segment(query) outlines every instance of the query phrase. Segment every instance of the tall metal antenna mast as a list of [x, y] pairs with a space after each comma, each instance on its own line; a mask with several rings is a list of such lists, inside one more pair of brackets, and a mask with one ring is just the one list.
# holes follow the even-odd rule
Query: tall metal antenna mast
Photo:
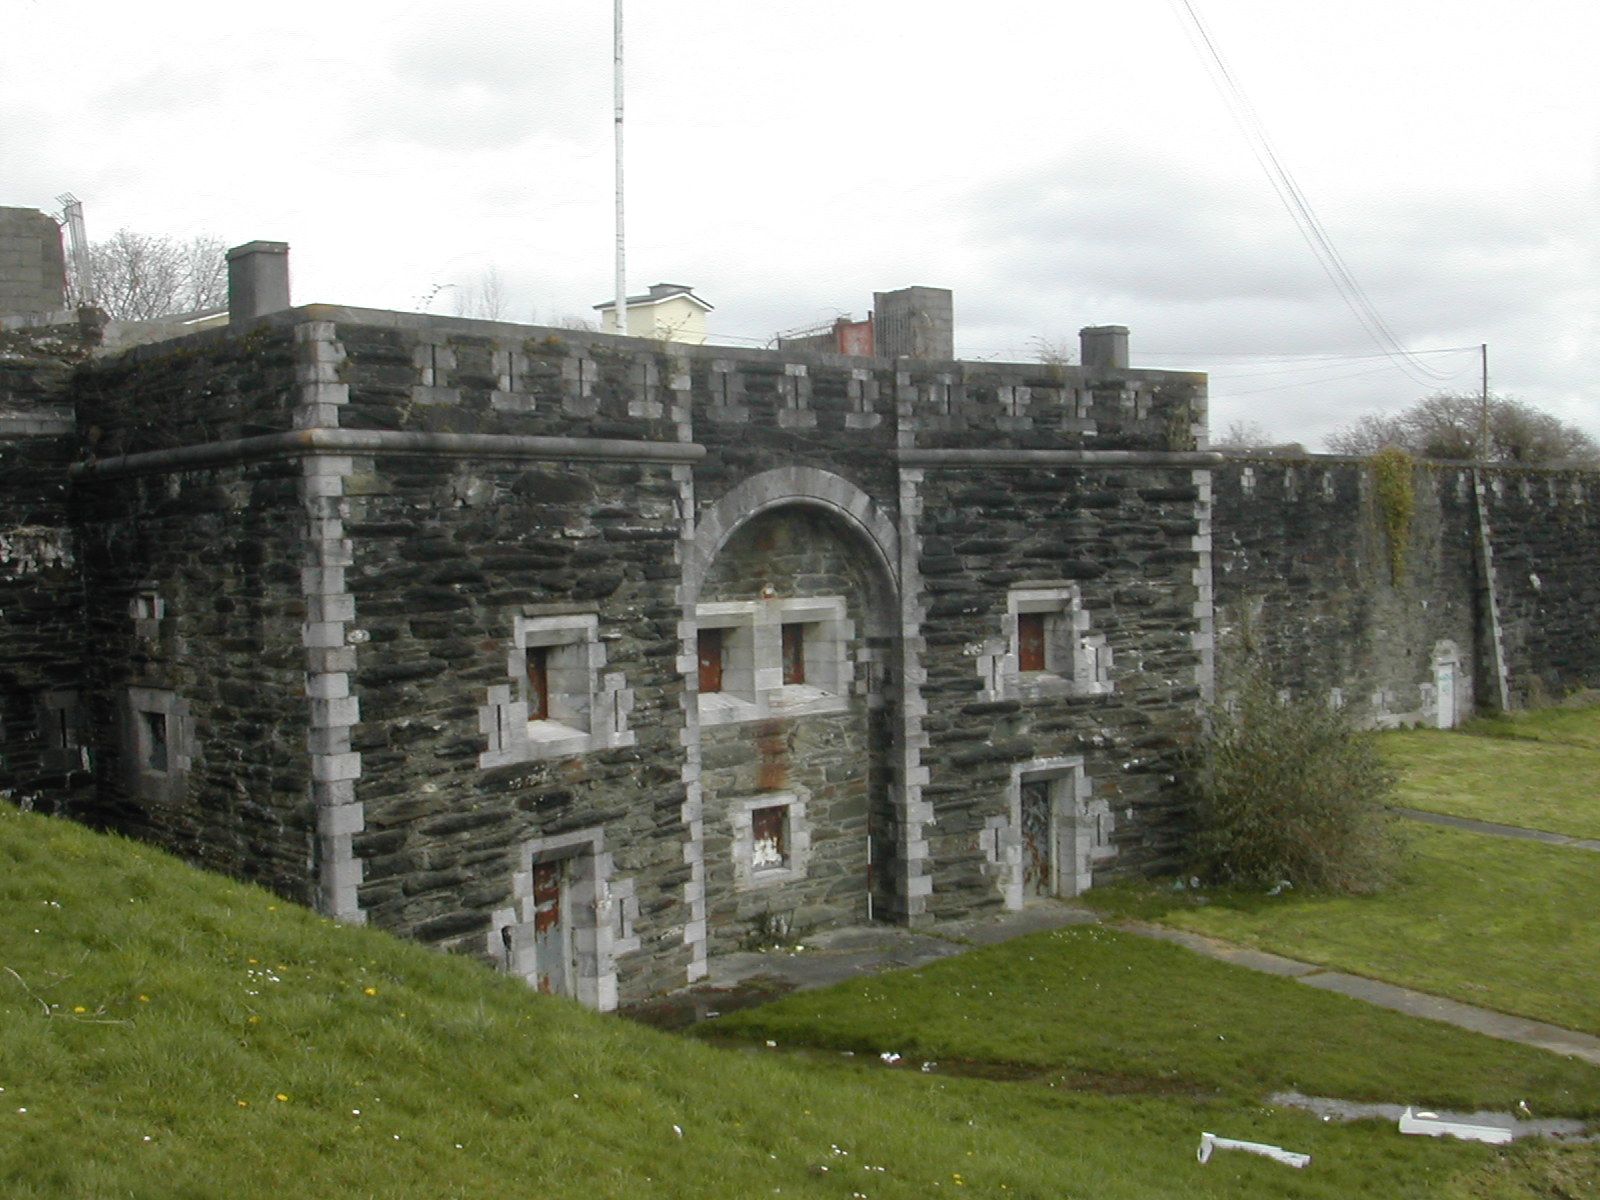
[[628, 333], [625, 264], [623, 135], [623, 0], [614, 1], [614, 130], [615, 152], [615, 303], [616, 332], [624, 335]]

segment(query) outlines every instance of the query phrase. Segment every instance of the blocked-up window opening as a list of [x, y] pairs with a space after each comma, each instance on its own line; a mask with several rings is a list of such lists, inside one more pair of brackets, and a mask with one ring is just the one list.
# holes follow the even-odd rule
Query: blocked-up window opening
[[1046, 614], [1042, 612], [1018, 613], [1018, 668], [1022, 671], [1046, 671]]
[[169, 761], [166, 714], [158, 712], [141, 711], [139, 715], [144, 732], [143, 761], [146, 769], [154, 772], [167, 773]]
[[807, 816], [809, 793], [802, 787], [778, 792], [768, 792], [729, 801], [728, 815], [734, 890], [741, 891], [756, 889], [781, 889], [787, 884], [806, 878], [810, 858], [812, 832]]
[[784, 685], [804, 684], [806, 680], [805, 653], [805, 625], [798, 623], [786, 623], [782, 625], [781, 640], [782, 680]]
[[753, 810], [751, 815], [752, 825], [752, 849], [751, 866], [753, 871], [788, 868], [789, 864], [788, 835], [788, 805], [774, 805]]
[[724, 658], [724, 644], [723, 629], [719, 628], [699, 629], [697, 636], [699, 690], [702, 694], [719, 693], [723, 690]]

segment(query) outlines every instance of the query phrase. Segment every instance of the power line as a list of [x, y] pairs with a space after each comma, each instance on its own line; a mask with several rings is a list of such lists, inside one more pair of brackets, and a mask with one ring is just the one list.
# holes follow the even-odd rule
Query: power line
[[1310, 203], [1278, 155], [1254, 107], [1229, 68], [1219, 48], [1190, 0], [1171, 0], [1193, 46], [1201, 53], [1209, 75], [1228, 105], [1230, 112], [1280, 201], [1339, 294], [1367, 334], [1392, 362], [1419, 383], [1445, 379], [1403, 346], [1354, 277]]

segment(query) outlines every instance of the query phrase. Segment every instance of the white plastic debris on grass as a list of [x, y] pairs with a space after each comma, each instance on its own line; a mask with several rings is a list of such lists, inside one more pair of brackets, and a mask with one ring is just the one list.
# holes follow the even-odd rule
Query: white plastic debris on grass
[[895, 1052], [882, 1052], [879, 1056], [884, 1063], [891, 1065], [901, 1062], [901, 1055]]
[[1209, 1132], [1202, 1132], [1197, 1154], [1198, 1161], [1203, 1164], [1208, 1162], [1214, 1149], [1237, 1150], [1262, 1156], [1295, 1168], [1304, 1168], [1311, 1160], [1311, 1155], [1286, 1150], [1280, 1146], [1221, 1137]]
[[1436, 1137], [1450, 1137], [1492, 1144], [1506, 1144], [1513, 1140], [1514, 1132], [1511, 1128], [1442, 1118], [1438, 1114], [1429, 1111], [1415, 1112], [1409, 1105], [1399, 1119], [1398, 1128], [1402, 1134]]

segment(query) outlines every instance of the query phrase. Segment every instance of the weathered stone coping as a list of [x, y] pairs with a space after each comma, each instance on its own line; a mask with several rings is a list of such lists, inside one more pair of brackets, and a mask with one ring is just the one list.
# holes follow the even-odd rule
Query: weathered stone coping
[[273, 434], [191, 445], [105, 458], [76, 464], [68, 469], [72, 477], [109, 477], [227, 465], [273, 458], [292, 458], [311, 454], [514, 459], [568, 461], [618, 461], [673, 464], [696, 462], [706, 454], [703, 447], [694, 443], [545, 436], [433, 433], [313, 428]]
[[48, 410], [36, 413], [20, 414], [5, 413], [0, 415], [0, 439], [46, 436], [60, 436], [75, 433], [76, 426], [71, 410]]
[[1003, 449], [951, 448], [947, 449], [900, 448], [894, 452], [898, 466], [907, 467], [1030, 468], [1060, 466], [1103, 468], [1148, 466], [1181, 468], [1214, 467], [1226, 461], [1222, 453], [1207, 451], [1186, 451], [1180, 452], [1084, 450]]

